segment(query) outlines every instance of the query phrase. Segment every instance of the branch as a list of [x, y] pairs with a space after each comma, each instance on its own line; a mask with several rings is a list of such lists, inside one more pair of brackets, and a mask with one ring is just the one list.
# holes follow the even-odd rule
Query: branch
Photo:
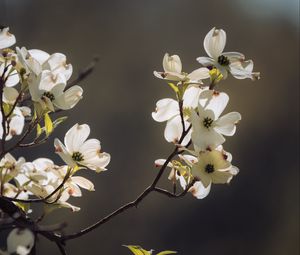
[[79, 72], [78, 77], [74, 80], [72, 81], [68, 84], [67, 85], [65, 89], [66, 90], [71, 87], [78, 84], [79, 83], [92, 73], [99, 59], [96, 57], [95, 57], [88, 66]]
[[[164, 172], [168, 164], [173, 158], [175, 156], [182, 152], [179, 145], [181, 144], [185, 137], [191, 129], [191, 124], [188, 129], [183, 132], [179, 140], [178, 144], [174, 150], [168, 157], [165, 162], [161, 167], [157, 175], [150, 186], [143, 191], [135, 200], [124, 205], [119, 208], [113, 212], [103, 218], [97, 222], [78, 232], [71, 234], [63, 236], [60, 238], [64, 241], [75, 239], [84, 235], [92, 231], [100, 226], [104, 224], [116, 216], [133, 207], [137, 207], [142, 201], [145, 198], [153, 191], [157, 192], [162, 189], [160, 189], [156, 188], [156, 186]], [[185, 195], [188, 190], [185, 191], [181, 196]], [[182, 112], [182, 107], [181, 110]]]

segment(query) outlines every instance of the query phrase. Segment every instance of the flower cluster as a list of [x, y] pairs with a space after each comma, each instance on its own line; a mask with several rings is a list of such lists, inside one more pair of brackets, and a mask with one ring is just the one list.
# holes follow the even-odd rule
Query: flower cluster
[[[178, 159], [168, 162], [167, 166], [171, 168], [169, 178], [174, 184], [178, 181], [183, 189], [186, 189], [199, 199], [206, 197], [209, 194], [212, 184], [220, 184], [229, 183], [234, 176], [238, 173], [239, 169], [231, 164], [232, 158], [231, 154], [224, 150], [223, 145], [225, 141], [225, 136], [234, 136], [236, 129], [236, 125], [241, 119], [241, 115], [237, 112], [232, 112], [222, 115], [229, 101], [229, 97], [226, 93], [216, 90], [217, 84], [226, 79], [230, 72], [234, 78], [241, 79], [249, 78], [254, 80], [259, 78], [259, 73], [253, 72], [253, 64], [252, 60], [246, 60], [243, 54], [236, 52], [223, 52], [226, 41], [226, 34], [224, 30], [214, 28], [209, 31], [204, 40], [204, 48], [209, 57], [198, 57], [197, 61], [204, 66], [195, 70], [188, 74], [182, 71], [182, 64], [179, 56], [166, 54], [163, 59], [163, 72], [154, 72], [154, 76], [168, 81], [168, 85], [175, 91], [177, 99], [165, 98], [158, 101], [156, 105], [156, 109], [152, 114], [153, 119], [158, 122], [167, 122], [165, 127], [164, 136], [167, 141], [175, 144], [180, 152], [178, 155]], [[165, 164], [166, 160], [162, 159], [155, 160], [156, 166], [161, 166]], [[187, 149], [192, 143], [193, 149]]]
[[[1, 87], [0, 138], [2, 145], [0, 167], [0, 195], [8, 198], [12, 198], [18, 201], [29, 199], [41, 199], [54, 208], [66, 207], [78, 212], [79, 208], [67, 202], [70, 197], [78, 197], [82, 195], [81, 188], [91, 191], [95, 189], [93, 183], [85, 178], [78, 175], [79, 170], [87, 168], [100, 172], [105, 170], [110, 160], [110, 154], [101, 151], [100, 141], [96, 139], [87, 139], [91, 131], [87, 124], [80, 125], [76, 124], [65, 135], [65, 145], [55, 138], [55, 151], [64, 161], [66, 165], [56, 165], [50, 158], [39, 158], [31, 162], [26, 162], [23, 156], [17, 160], [10, 152], [14, 147], [6, 148], [6, 141], [18, 135], [24, 135], [16, 142], [15, 147], [28, 147], [37, 145], [47, 140], [57, 125], [65, 119], [59, 118], [53, 121], [50, 116], [57, 111], [72, 109], [82, 97], [83, 91], [79, 85], [68, 85], [72, 74], [72, 65], [67, 63], [66, 55], [59, 53], [49, 54], [45, 51], [34, 49], [28, 51], [25, 47], [13, 49], [9, 48], [16, 42], [15, 36], [9, 33], [9, 28], [2, 28], [0, 34], [0, 79]], [[30, 143], [25, 143], [26, 136], [31, 133], [36, 129], [36, 137]], [[29, 212], [29, 207], [25, 208]]]
[[[72, 109], [82, 97], [83, 90], [80, 86], [69, 83], [72, 73], [72, 65], [67, 63], [66, 55], [59, 53], [49, 54], [45, 51], [34, 49], [28, 50], [24, 47], [15, 49], [9, 48], [16, 43], [15, 36], [9, 33], [9, 28], [2, 28], [0, 32], [0, 103], [1, 107], [0, 116], [0, 196], [11, 201], [27, 214], [32, 211], [31, 202], [42, 202], [46, 205], [42, 216], [58, 208], [69, 208], [73, 211], [79, 211], [79, 207], [73, 205], [68, 201], [70, 197], [82, 197], [82, 189], [94, 191], [93, 183], [78, 174], [84, 169], [91, 169], [97, 172], [104, 171], [110, 160], [110, 154], [101, 151], [100, 141], [96, 139], [88, 139], [91, 130], [87, 124], [80, 125], [76, 124], [65, 134], [64, 145], [56, 138], [52, 152], [57, 154], [64, 160], [65, 165], [57, 165], [50, 159], [41, 157], [29, 162], [22, 157], [17, 159], [12, 155], [12, 151], [17, 148], [31, 147], [44, 143], [49, 138], [53, 131], [66, 117], [55, 118], [55, 112]], [[34, 237], [31, 231], [27, 229], [20, 229], [14, 228], [7, 238], [7, 251], [0, 251], [1, 254], [29, 254], [34, 244]]]

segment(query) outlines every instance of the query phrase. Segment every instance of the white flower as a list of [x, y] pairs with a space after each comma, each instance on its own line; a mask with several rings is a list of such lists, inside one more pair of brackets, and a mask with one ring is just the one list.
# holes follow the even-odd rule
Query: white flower
[[192, 133], [191, 137], [196, 151], [204, 151], [208, 149], [213, 149], [220, 145], [224, 143], [225, 139], [222, 135], [230, 136], [234, 135], [236, 128], [236, 123], [241, 119], [241, 115], [237, 112], [232, 112], [225, 115], [221, 117], [219, 117], [225, 108], [227, 104], [229, 99], [228, 95], [222, 92], [218, 92], [210, 90], [201, 92], [198, 108], [198, 113], [192, 109], [191, 117], [192, 127]]
[[[167, 166], [171, 168], [170, 175], [169, 173], [168, 179], [174, 182], [174, 181], [178, 180], [183, 190], [185, 190], [187, 186], [193, 179], [191, 175], [190, 170], [198, 161], [197, 157], [190, 155], [185, 155], [187, 154], [183, 155], [179, 155], [179, 158], [187, 164], [186, 166], [181, 165], [183, 164], [178, 164], [178, 162], [169, 162]], [[204, 187], [204, 186], [200, 180], [198, 180], [189, 188], [188, 192], [189, 192], [195, 197], [198, 199], [202, 199], [206, 197], [209, 193], [211, 188], [211, 184], [206, 187]], [[155, 165], [157, 166], [161, 166], [165, 163], [166, 159], [159, 159], [155, 161]]]
[[[23, 114], [23, 110], [27, 109], [27, 107], [25, 108], [15, 107], [14, 111], [13, 112], [9, 118], [8, 123], [6, 123], [6, 131], [9, 131], [7, 135], [6, 136], [6, 140], [10, 140], [13, 136], [21, 134], [23, 130], [25, 122], [25, 119]], [[3, 133], [3, 127], [4, 126], [0, 125], [0, 140], [2, 139]], [[2, 123], [2, 115], [0, 111], [0, 123]], [[25, 111], [28, 112], [28, 110]]]
[[82, 97], [83, 89], [79, 86], [75, 85], [65, 91], [66, 84], [62, 75], [54, 75], [51, 71], [45, 70], [40, 73], [37, 77], [32, 79], [32, 81], [29, 86], [30, 93], [33, 101], [39, 103], [43, 110], [47, 109], [51, 111], [55, 111], [54, 106], [60, 109], [67, 110], [73, 108], [79, 101]]
[[[81, 188], [85, 189], [89, 191], [94, 191], [94, 185], [92, 182], [85, 178], [80, 176], [70, 176], [68, 180], [65, 182], [64, 187], [64, 192], [66, 192], [71, 196], [77, 197], [81, 197], [82, 193], [80, 189]], [[62, 183], [68, 171], [68, 166], [64, 166], [53, 169], [53, 173], [56, 175], [57, 179], [58, 182]]]
[[230, 161], [227, 159], [227, 155], [222, 152], [218, 150], [208, 151], [200, 152], [198, 158], [198, 162], [192, 166], [192, 175], [197, 178], [201, 181], [205, 188], [210, 187], [211, 183], [220, 184], [229, 183], [233, 176], [237, 174], [239, 170], [235, 167], [231, 165]]
[[2, 30], [0, 27], [0, 50], [6, 48], [7, 48], [15, 44], [16, 43], [16, 39], [14, 35], [10, 33], [9, 34], [9, 29], [7, 26], [6, 28], [2, 28]]
[[250, 65], [249, 67], [249, 62], [244, 63], [245, 61], [245, 56], [238, 52], [223, 52], [226, 42], [226, 32], [221, 29], [217, 29], [214, 27], [209, 31], [204, 40], [204, 48], [209, 57], [201, 57], [197, 58], [198, 62], [205, 66], [211, 67], [212, 66], [216, 67], [222, 74], [225, 80], [229, 71], [235, 78], [242, 79], [248, 78], [255, 79], [259, 79], [259, 73], [252, 73], [253, 68], [253, 64], [251, 60], [250, 61], [252, 64], [252, 69]]
[[[0, 77], [4, 77], [3, 78], [5, 81], [5, 86], [7, 87], [11, 87], [17, 85], [19, 82], [19, 76], [17, 72], [12, 64], [12, 61], [8, 59], [6, 62], [1, 63], [1, 58], [0, 60]], [[4, 72], [4, 70], [5, 71], [5, 75]], [[6, 72], [5, 70], [6, 69]]]
[[182, 64], [179, 56], [178, 55], [174, 55], [170, 56], [167, 52], [164, 56], [163, 61], [163, 66], [164, 72], [160, 72], [154, 71], [154, 75], [158, 78], [168, 80], [180, 82], [181, 81], [187, 83], [198, 83], [202, 84], [202, 80], [205, 79], [209, 78], [209, 70], [206, 68], [200, 68], [196, 70], [189, 74], [182, 72]]
[[[173, 99], [169, 98], [159, 100], [156, 104], [156, 108], [155, 112], [152, 112], [152, 116], [155, 121], [159, 122], [163, 122], [168, 121], [165, 129], [164, 134], [165, 139], [169, 142], [177, 143], [182, 135], [183, 128], [182, 126], [179, 105], [177, 101]], [[197, 107], [199, 96], [202, 90], [201, 88], [193, 86], [189, 86], [186, 90], [183, 96], [183, 112], [185, 112], [184, 117], [185, 126], [186, 130], [189, 126], [191, 124], [187, 121], [189, 117], [188, 112], [192, 109]], [[183, 140], [182, 145], [186, 145], [189, 141], [191, 137], [191, 132], [189, 132]]]
[[12, 230], [8, 236], [7, 241], [7, 251], [11, 254], [25, 255], [29, 254], [34, 245], [35, 238], [32, 232], [28, 229], [20, 229], [16, 228]]
[[10, 153], [6, 153], [0, 162], [1, 175], [1, 179], [7, 181], [11, 180], [14, 177], [20, 172], [22, 165], [26, 162], [24, 158], [22, 157], [20, 157], [17, 161]]
[[106, 166], [110, 163], [110, 155], [107, 153], [101, 151], [100, 141], [96, 139], [92, 139], [86, 140], [90, 133], [90, 127], [86, 124], [80, 125], [76, 123], [66, 134], [64, 140], [65, 146], [56, 138], [54, 143], [56, 151], [60, 156], [70, 167], [74, 167], [78, 164], [80, 166], [84, 166], [98, 172], [106, 170]]

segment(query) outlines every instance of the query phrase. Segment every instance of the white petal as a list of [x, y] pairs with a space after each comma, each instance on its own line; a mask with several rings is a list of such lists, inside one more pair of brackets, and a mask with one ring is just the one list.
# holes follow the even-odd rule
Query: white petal
[[214, 28], [209, 31], [204, 40], [204, 47], [207, 54], [214, 59], [217, 60], [217, 59], [222, 53], [224, 49], [226, 42], [226, 34], [224, 30]]
[[209, 69], [205, 67], [203, 67], [198, 69], [197, 69], [190, 73], [187, 77], [188, 78], [189, 78], [191, 82], [197, 82], [202, 83], [202, 80], [206, 79], [210, 77], [209, 73]]
[[[173, 118], [169, 120], [168, 120], [164, 133], [165, 139], [169, 142], [178, 143], [179, 140], [182, 134], [183, 128], [182, 129], [181, 117], [178, 115]], [[185, 122], [186, 127], [190, 124], [187, 122]]]
[[82, 98], [83, 90], [80, 86], [74, 85], [76, 86], [71, 87], [60, 96], [54, 100], [54, 104], [59, 108], [61, 109], [66, 110], [73, 108], [79, 101]]
[[34, 245], [34, 241], [35, 239], [33, 234], [30, 230], [26, 229], [20, 229], [14, 228], [10, 233], [7, 238], [7, 251], [12, 254], [17, 254], [24, 255], [29, 254], [31, 250]]
[[198, 57], [196, 60], [201, 64], [204, 66], [215, 66], [216, 62], [214, 59], [207, 57]]
[[72, 179], [72, 181], [82, 188], [83, 188], [87, 190], [92, 191], [96, 190], [94, 188], [94, 184], [92, 182], [85, 178], [80, 176], [74, 176], [70, 179]]
[[6, 28], [0, 29], [0, 49], [8, 48], [9, 47], [16, 43], [16, 39], [14, 35], [9, 33], [9, 29], [7, 26]]
[[59, 74], [60, 73], [64, 75], [66, 80], [69, 80], [70, 76], [71, 77], [73, 70], [72, 66], [71, 64], [67, 64], [67, 60], [65, 55], [61, 53], [53, 53], [49, 58], [46, 63], [43, 64], [44, 68], [46, 68], [50, 70], [55, 74]]
[[[163, 166], [166, 161], [165, 159], [158, 159], [156, 160], [155, 161], [155, 165], [156, 167]], [[169, 167], [173, 167], [173, 165], [170, 161], [167, 165]]]
[[29, 54], [36, 60], [37, 60], [40, 65], [43, 65], [50, 56], [47, 52], [37, 49], [30, 49], [32, 50], [28, 50]]
[[79, 151], [80, 152], [83, 154], [85, 160], [89, 160], [87, 159], [92, 158], [95, 156], [99, 153], [101, 148], [100, 143], [100, 141], [96, 139], [90, 139], [86, 141], [80, 146]]
[[[200, 86], [194, 85], [190, 85], [185, 91], [183, 97], [183, 107], [190, 108], [195, 108], [199, 105], [198, 104], [200, 93], [204, 90], [199, 87]], [[177, 104], [178, 106], [178, 103]]]
[[19, 95], [19, 92], [14, 88], [8, 87], [4, 87], [3, 90], [3, 101], [10, 104], [14, 104], [15, 101]]
[[230, 61], [230, 62], [235, 61], [241, 61], [245, 59], [245, 57], [242, 53], [236, 52], [226, 52], [222, 53], [222, 55], [227, 57]]
[[166, 53], [163, 59], [163, 67], [165, 72], [170, 72], [179, 73], [179, 75], [182, 71], [182, 64], [179, 56], [178, 55], [174, 55], [170, 56], [168, 55], [170, 54]]
[[86, 124], [81, 125], [77, 124], [76, 124], [66, 133], [64, 141], [65, 144], [67, 149], [70, 153], [77, 152], [81, 149], [80, 148], [84, 142], [88, 137], [90, 133], [90, 129], [88, 125]]
[[95, 172], [99, 172], [107, 170], [106, 167], [109, 163], [111, 158], [110, 154], [103, 152], [92, 158], [89, 158], [88, 161], [85, 161], [81, 162], [82, 164], [91, 169], [97, 171]]
[[211, 188], [211, 183], [206, 187], [203, 185], [201, 181], [197, 181], [190, 189], [189, 192], [191, 192], [193, 196], [194, 196], [198, 199], [202, 199], [206, 197], [209, 193]]
[[215, 118], [216, 119], [218, 119], [221, 114], [224, 110], [229, 100], [229, 96], [225, 93], [223, 92], [219, 92], [211, 90], [204, 90], [200, 95], [200, 100], [199, 102], [203, 108], [204, 107], [207, 110], [211, 110], [214, 112]]
[[215, 123], [215, 130], [220, 133], [227, 136], [231, 136], [234, 135], [236, 128], [236, 123], [241, 120], [241, 115], [237, 112], [232, 112], [225, 115], [218, 119]]
[[166, 121], [179, 114], [179, 107], [178, 102], [173, 99], [167, 98], [159, 100], [156, 104], [156, 108], [155, 112], [152, 112], [152, 116], [154, 120], [158, 122], [162, 122]]
[[63, 144], [56, 138], [54, 141], [55, 151], [62, 159], [65, 163], [67, 163], [70, 167], [74, 167], [76, 166], [76, 162], [74, 161], [69, 153]]

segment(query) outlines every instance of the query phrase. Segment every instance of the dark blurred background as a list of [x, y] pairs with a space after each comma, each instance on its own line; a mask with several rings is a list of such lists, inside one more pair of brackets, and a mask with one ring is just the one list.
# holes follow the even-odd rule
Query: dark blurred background
[[[163, 139], [164, 124], [154, 122], [150, 116], [158, 99], [171, 96], [172, 92], [164, 82], [153, 77], [153, 70], [162, 70], [161, 64], [164, 53], [179, 54], [182, 58], [184, 70], [189, 72], [199, 67], [195, 57], [206, 55], [203, 48], [203, 40], [207, 32], [214, 26], [225, 29], [228, 38], [226, 51], [239, 51], [255, 61], [255, 71], [261, 71], [261, 81], [227, 79], [219, 88], [229, 94], [231, 99], [226, 111], [238, 110], [243, 117], [235, 136], [227, 139], [224, 147], [234, 155], [233, 163], [241, 169], [240, 173], [229, 185], [215, 185], [207, 199], [197, 200], [190, 195], [178, 200], [172, 200], [157, 194], [152, 194], [136, 209], [132, 209], [84, 237], [69, 242], [67, 247], [70, 254], [102, 254], [123, 255], [130, 254], [121, 244], [139, 244], [148, 249], [162, 250], [169, 249], [176, 250], [183, 255], [299, 255], [299, 148], [298, 144], [299, 136], [299, 2], [295, 0], [255, 0], [251, 1], [235, 0], [226, 1], [166, 0], [97, 1], [57, 0], [48, 1], [28, 0], [0, 0], [0, 23], [8, 25], [17, 38], [17, 46], [42, 49], [50, 53], [59, 52], [65, 53], [75, 69], [73, 77], [97, 55], [100, 60], [93, 74], [81, 84], [84, 88], [84, 98], [77, 107], [69, 112], [69, 120], [53, 135], [62, 139], [65, 132], [75, 123], [88, 123], [91, 127], [91, 136], [101, 140], [104, 151], [111, 153], [112, 160], [108, 171], [100, 174], [88, 170], [84, 175], [96, 183], [95, 193], [84, 192], [84, 198], [71, 200], [74, 204], [83, 208], [77, 213], [61, 210], [49, 216], [47, 222], [67, 221], [69, 225], [66, 231], [71, 233], [89, 225], [126, 202], [133, 200], [153, 179], [157, 171], [153, 166], [154, 159], [166, 157], [174, 148]], [[25, 154], [27, 161], [38, 157], [51, 157], [62, 163], [53, 153], [53, 138], [48, 144], [29, 151]], [[38, 255], [58, 254], [57, 247], [41, 238], [38, 248]], [[166, 174], [159, 185], [171, 189]]]

